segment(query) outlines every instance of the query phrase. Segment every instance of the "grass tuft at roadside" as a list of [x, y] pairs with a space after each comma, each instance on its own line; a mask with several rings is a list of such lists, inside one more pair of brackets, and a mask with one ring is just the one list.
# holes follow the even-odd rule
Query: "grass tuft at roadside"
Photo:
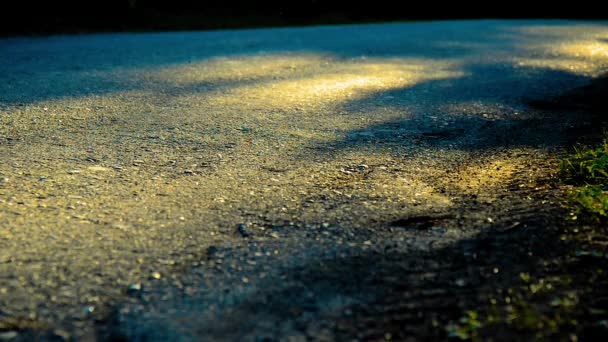
[[569, 201], [574, 209], [570, 214], [569, 218], [575, 220], [583, 213], [588, 214], [594, 221], [604, 221], [608, 216], [608, 174], [608, 140], [605, 140], [601, 145], [593, 148], [575, 148], [574, 154], [560, 161], [560, 175], [565, 182], [575, 186], [569, 197]]

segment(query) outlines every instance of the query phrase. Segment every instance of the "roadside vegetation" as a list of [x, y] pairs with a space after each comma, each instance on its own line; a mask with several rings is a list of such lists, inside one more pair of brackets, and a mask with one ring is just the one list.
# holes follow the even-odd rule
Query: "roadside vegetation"
[[605, 139], [600, 146], [593, 148], [577, 148], [572, 156], [571, 156], [560, 161], [560, 175], [565, 182], [575, 187], [570, 195], [570, 202], [573, 208], [570, 214], [570, 219], [575, 220], [582, 214], [587, 214], [598, 223], [603, 222], [608, 218], [608, 184], [608, 140]]

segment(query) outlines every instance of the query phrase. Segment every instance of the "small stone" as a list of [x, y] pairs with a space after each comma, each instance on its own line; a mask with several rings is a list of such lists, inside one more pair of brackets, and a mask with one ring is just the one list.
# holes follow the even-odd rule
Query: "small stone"
[[158, 272], [153, 272], [151, 275], [152, 278], [158, 280], [161, 278], [161, 274]]
[[0, 177], [0, 182], [3, 183], [7, 183], [9, 180], [9, 178], [7, 177]]
[[325, 222], [326, 223], [322, 223], [322, 227], [325, 228], [329, 228], [330, 224]]
[[90, 315], [95, 311], [95, 307], [91, 305], [87, 305], [89, 306], [85, 306], [84, 311], [86, 315]]
[[278, 233], [274, 232], [270, 233], [270, 235], [271, 237], [279, 239], [278, 238], [280, 237]]
[[127, 294], [132, 295], [136, 295], [140, 294], [143, 290], [143, 285], [140, 283], [129, 284], [127, 291]]
[[447, 233], [447, 229], [439, 227], [433, 227], [429, 230], [433, 233], [439, 234], [443, 234]]
[[190, 175], [194, 175], [195, 174], [194, 171], [187, 169], [185, 171], [184, 169], [184, 174]]
[[18, 333], [15, 331], [2, 331], [4, 332], [0, 332], [0, 340], [3, 341], [8, 341], [14, 339], [18, 336]]
[[78, 174], [82, 172], [79, 170], [75, 170], [75, 169], [73, 170], [68, 170], [68, 174], [72, 175], [74, 174]]
[[237, 228], [238, 231], [242, 237], [249, 237], [250, 235], [250, 234], [247, 230], [247, 228], [245, 224], [239, 224]]
[[465, 280], [461, 278], [458, 279], [454, 282], [456, 286], [460, 287], [464, 287], [466, 284]]

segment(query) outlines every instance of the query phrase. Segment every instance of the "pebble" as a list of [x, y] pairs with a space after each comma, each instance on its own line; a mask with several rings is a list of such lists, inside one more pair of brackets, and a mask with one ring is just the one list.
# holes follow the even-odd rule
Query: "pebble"
[[140, 283], [129, 284], [127, 291], [127, 294], [131, 295], [135, 295], [140, 294], [143, 290], [143, 285]]
[[433, 233], [438, 234], [443, 234], [447, 233], [447, 229], [439, 227], [433, 227], [429, 230]]
[[460, 278], [458, 279], [454, 282], [456, 286], [460, 287], [464, 287], [466, 284], [465, 280]]
[[158, 272], [153, 272], [151, 275], [152, 278], [157, 280], [161, 278], [161, 274]]
[[237, 229], [241, 236], [245, 237], [249, 237], [250, 235], [250, 234], [247, 230], [247, 228], [245, 224], [239, 224], [237, 228]]
[[84, 311], [86, 315], [90, 315], [95, 311], [95, 307], [91, 305], [87, 305], [89, 306], [85, 306]]

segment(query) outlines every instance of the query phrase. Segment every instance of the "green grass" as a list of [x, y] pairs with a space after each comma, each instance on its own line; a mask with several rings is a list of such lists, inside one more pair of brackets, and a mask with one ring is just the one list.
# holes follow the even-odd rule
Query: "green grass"
[[602, 221], [608, 219], [608, 175], [608, 140], [605, 140], [600, 146], [593, 148], [582, 148], [576, 149], [573, 155], [560, 161], [560, 174], [565, 181], [575, 186], [570, 196], [570, 202], [575, 206], [575, 210], [571, 215], [571, 219], [577, 219], [579, 214], [586, 213], [596, 220]]

